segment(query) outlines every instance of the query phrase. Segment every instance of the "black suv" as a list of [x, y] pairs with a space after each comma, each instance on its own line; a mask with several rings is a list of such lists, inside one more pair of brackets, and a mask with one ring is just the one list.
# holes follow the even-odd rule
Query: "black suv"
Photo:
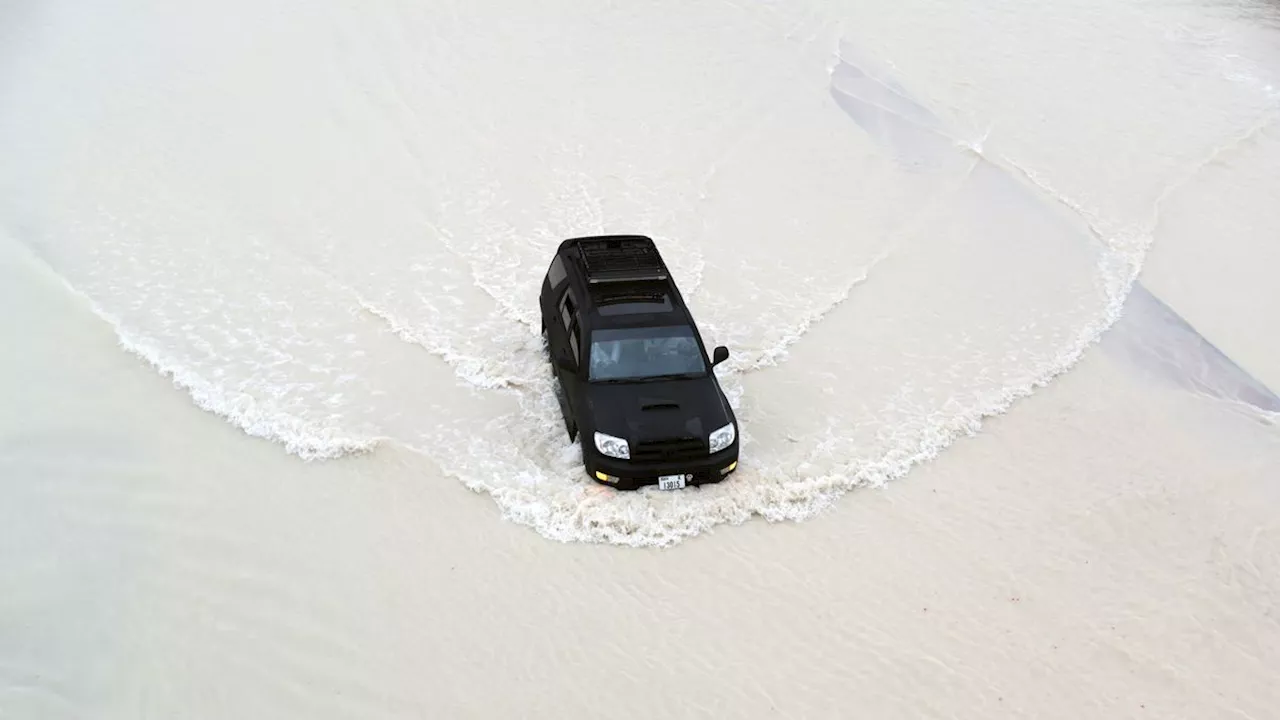
[[560, 244], [543, 282], [540, 297], [542, 330], [558, 385], [558, 397], [569, 438], [580, 439], [586, 472], [594, 481], [626, 491], [656, 484], [664, 490], [720, 481], [736, 468], [739, 448], [735, 416], [712, 369], [729, 357], [727, 347], [716, 347], [710, 359], [689, 311], [652, 239], [642, 235], [610, 235], [567, 239]]

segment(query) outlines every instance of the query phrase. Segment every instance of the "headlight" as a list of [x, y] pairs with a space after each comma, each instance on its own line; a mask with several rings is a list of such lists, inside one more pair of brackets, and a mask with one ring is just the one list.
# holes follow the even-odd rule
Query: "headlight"
[[599, 452], [608, 456], [621, 459], [630, 459], [629, 446], [626, 440], [602, 433], [596, 432], [594, 436], [595, 445]]
[[736, 429], [732, 422], [712, 432], [709, 437], [709, 452], [713, 454], [722, 450], [730, 446], [733, 442], [736, 436]]

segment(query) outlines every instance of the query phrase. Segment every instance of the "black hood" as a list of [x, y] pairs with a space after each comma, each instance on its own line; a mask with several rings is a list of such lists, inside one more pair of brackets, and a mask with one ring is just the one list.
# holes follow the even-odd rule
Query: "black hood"
[[588, 391], [588, 402], [598, 425], [596, 430], [625, 439], [632, 443], [673, 438], [696, 437], [705, 440], [710, 433], [730, 422], [730, 411], [713, 377], [620, 384], [593, 384]]

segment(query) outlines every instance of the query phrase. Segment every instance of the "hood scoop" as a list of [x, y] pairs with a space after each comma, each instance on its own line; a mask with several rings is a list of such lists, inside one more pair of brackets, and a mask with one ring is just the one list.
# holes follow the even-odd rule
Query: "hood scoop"
[[643, 397], [638, 401], [641, 411], [663, 410], [680, 409], [680, 404], [673, 400], [665, 398]]

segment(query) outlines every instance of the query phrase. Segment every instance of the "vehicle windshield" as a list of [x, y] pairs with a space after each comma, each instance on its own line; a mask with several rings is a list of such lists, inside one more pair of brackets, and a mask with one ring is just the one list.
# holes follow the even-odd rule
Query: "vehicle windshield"
[[640, 380], [654, 377], [705, 373], [706, 367], [692, 329], [689, 325], [600, 330], [592, 334], [589, 376], [591, 381]]

